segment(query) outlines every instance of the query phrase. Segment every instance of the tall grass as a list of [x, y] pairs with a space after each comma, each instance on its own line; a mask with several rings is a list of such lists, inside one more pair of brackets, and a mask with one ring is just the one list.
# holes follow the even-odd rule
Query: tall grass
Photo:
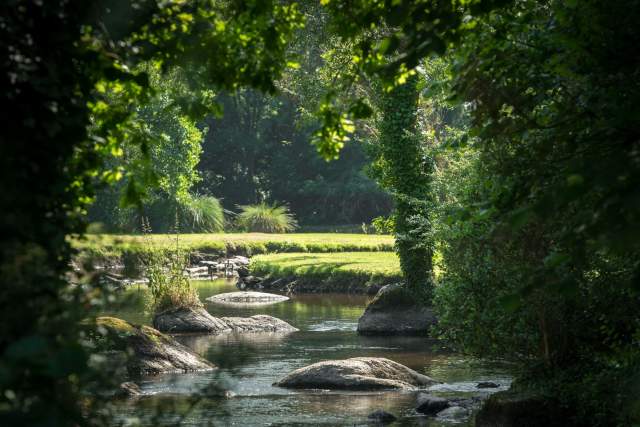
[[224, 211], [220, 202], [217, 198], [210, 196], [194, 196], [190, 201], [183, 206], [182, 211], [183, 230], [190, 232], [198, 232], [203, 233], [220, 232], [224, 230], [225, 222]]
[[[150, 308], [152, 312], [156, 314], [169, 309], [184, 308], [194, 308], [202, 306], [196, 289], [192, 287], [188, 277], [183, 273], [189, 265], [189, 253], [180, 247], [179, 240], [179, 235], [175, 235], [175, 248], [162, 251], [155, 251], [149, 239], [146, 245], [147, 249], [144, 253], [143, 260], [145, 274], [149, 281], [149, 287], [153, 300]], [[151, 230], [147, 219], [143, 218], [142, 227], [146, 237], [150, 234]]]
[[297, 226], [297, 222], [286, 206], [270, 205], [266, 203], [262, 203], [254, 205], [248, 205], [238, 206], [241, 210], [237, 217], [236, 222], [239, 229], [243, 231], [269, 233], [284, 233], [294, 231]]

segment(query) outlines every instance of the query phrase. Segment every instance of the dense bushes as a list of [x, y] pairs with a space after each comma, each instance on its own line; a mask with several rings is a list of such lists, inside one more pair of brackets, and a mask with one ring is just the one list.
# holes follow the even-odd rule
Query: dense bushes
[[[576, 424], [603, 425], [627, 425], [639, 413], [635, 402], [625, 397], [633, 394], [640, 374], [637, 346], [639, 320], [637, 310], [640, 303], [638, 296], [624, 284], [630, 277], [630, 261], [593, 254], [585, 272], [572, 278], [576, 281], [575, 291], [567, 293], [554, 278], [537, 274], [538, 266], [546, 260], [541, 246], [551, 243], [532, 225], [517, 233], [496, 232], [490, 220], [471, 225], [460, 223], [452, 225], [443, 253], [445, 269], [436, 290], [435, 305], [440, 317], [439, 327], [443, 337], [462, 351], [484, 357], [506, 359], [517, 363], [519, 382], [527, 388], [536, 390], [557, 400], [576, 415]], [[535, 287], [523, 287], [533, 275], [540, 281]]]
[[224, 210], [219, 200], [210, 196], [195, 196], [189, 195], [186, 199], [179, 202], [162, 197], [158, 197], [154, 200], [143, 205], [141, 209], [129, 208], [121, 208], [117, 202], [117, 197], [111, 197], [113, 204], [106, 210], [104, 205], [108, 204], [108, 193], [113, 193], [114, 189], [104, 190], [103, 196], [99, 201], [100, 205], [90, 210], [90, 218], [101, 223], [100, 230], [92, 234], [106, 231], [114, 233], [133, 233], [140, 232], [142, 218], [148, 218], [151, 227], [154, 232], [163, 233], [179, 231], [189, 233], [203, 233], [220, 232], [224, 230], [226, 224]]
[[558, 1], [523, 1], [485, 19], [459, 50], [454, 77], [458, 97], [471, 103], [472, 138], [462, 142], [469, 157], [456, 161], [441, 180], [441, 193], [447, 194], [439, 236], [443, 258], [443, 271], [435, 298], [443, 336], [467, 353], [515, 360], [520, 385], [559, 402], [575, 416], [567, 424], [604, 426], [637, 424], [640, 420], [640, 317], [638, 221], [638, 181], [640, 177], [637, 124], [623, 109], [639, 103], [640, 92], [637, 82], [638, 61], [628, 61], [628, 54], [638, 42], [638, 33], [619, 30], [633, 27], [640, 11], [637, 2], [605, 3], [585, 0], [572, 5]]

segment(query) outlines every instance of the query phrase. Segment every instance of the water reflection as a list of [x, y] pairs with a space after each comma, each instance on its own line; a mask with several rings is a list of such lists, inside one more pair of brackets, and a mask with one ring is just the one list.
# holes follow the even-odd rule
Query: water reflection
[[[204, 303], [213, 316], [249, 316], [257, 314], [268, 314], [285, 320], [301, 331], [288, 334], [265, 334], [181, 335], [177, 339], [218, 366], [215, 372], [165, 375], [145, 379], [140, 385], [147, 397], [123, 406], [123, 414], [139, 416], [143, 425], [167, 425], [176, 419], [176, 411], [183, 411], [185, 425], [206, 425], [209, 420], [215, 425], [327, 425], [370, 425], [366, 415], [377, 409], [384, 409], [401, 418], [395, 425], [451, 425], [451, 421], [424, 418], [414, 411], [416, 393], [399, 392], [349, 393], [343, 392], [293, 391], [271, 386], [274, 382], [293, 370], [321, 360], [366, 356], [386, 357], [443, 382], [429, 390], [437, 394], [457, 396], [477, 396], [491, 391], [476, 389], [477, 382], [490, 380], [500, 385], [500, 390], [509, 386], [510, 378], [503, 364], [475, 361], [449, 353], [438, 341], [417, 337], [362, 337], [355, 332], [357, 321], [367, 302], [367, 296], [325, 295], [293, 295], [290, 300], [267, 306], [233, 306]], [[138, 323], [149, 323], [150, 317], [144, 310], [147, 297], [145, 287], [127, 290], [127, 302], [114, 307], [110, 314]], [[213, 295], [236, 290], [233, 282], [220, 280], [212, 282], [194, 282], [202, 301]], [[152, 420], [155, 405], [171, 409], [162, 417]], [[189, 396], [202, 395], [189, 411], [191, 403]], [[231, 390], [233, 397], [225, 398], [222, 390]]]

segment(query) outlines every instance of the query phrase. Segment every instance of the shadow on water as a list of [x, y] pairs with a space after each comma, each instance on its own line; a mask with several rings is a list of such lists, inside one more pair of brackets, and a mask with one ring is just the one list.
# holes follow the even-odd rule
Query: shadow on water
[[[274, 382], [293, 370], [321, 360], [366, 356], [386, 357], [443, 382], [429, 390], [435, 394], [457, 396], [479, 396], [482, 392], [475, 387], [478, 381], [493, 381], [500, 385], [499, 391], [505, 389], [511, 384], [508, 371], [503, 364], [475, 361], [446, 351], [438, 341], [422, 337], [363, 337], [356, 334], [357, 321], [367, 303], [367, 297], [358, 295], [323, 294], [319, 295], [293, 295], [290, 301], [255, 307], [222, 305], [206, 302], [205, 307], [214, 316], [250, 316], [256, 314], [268, 314], [287, 321], [301, 330], [290, 334], [255, 334], [191, 335], [176, 336], [178, 340], [218, 366], [217, 371], [182, 374], [172, 374], [146, 378], [140, 382], [145, 397], [122, 404], [121, 417], [137, 417], [142, 425], [171, 425], [179, 422], [184, 425], [290, 426], [295, 425], [319, 425], [323, 426], [368, 425], [367, 415], [377, 409], [384, 409], [401, 418], [394, 425], [444, 426], [452, 423], [443, 420], [424, 418], [415, 412], [416, 392], [365, 392], [293, 391], [271, 386]], [[139, 323], [150, 323], [150, 316], [144, 313], [147, 291], [142, 287], [127, 290], [127, 303], [116, 306], [109, 314]], [[233, 282], [220, 280], [211, 282], [194, 282], [203, 301], [211, 295], [236, 291]], [[470, 425], [467, 420], [457, 425]]]

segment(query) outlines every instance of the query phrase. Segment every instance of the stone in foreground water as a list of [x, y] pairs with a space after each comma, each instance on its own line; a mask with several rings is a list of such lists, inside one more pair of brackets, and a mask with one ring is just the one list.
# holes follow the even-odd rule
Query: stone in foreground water
[[288, 388], [323, 389], [364, 390], [398, 389], [412, 390], [433, 385], [438, 382], [403, 365], [385, 358], [365, 357], [359, 357], [343, 360], [323, 361], [295, 370], [273, 385]]

